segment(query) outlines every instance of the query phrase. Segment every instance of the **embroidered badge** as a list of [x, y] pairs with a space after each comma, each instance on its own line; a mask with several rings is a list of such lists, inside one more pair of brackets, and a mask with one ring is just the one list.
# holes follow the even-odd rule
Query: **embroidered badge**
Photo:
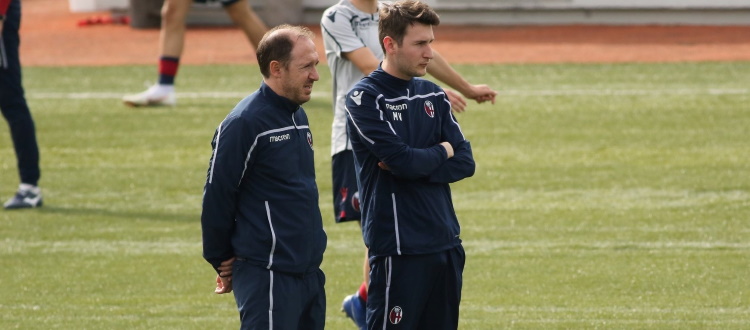
[[355, 192], [351, 199], [351, 204], [354, 210], [358, 212], [360, 211], [360, 206], [359, 191]]
[[428, 100], [424, 102], [424, 109], [427, 114], [430, 118], [434, 118], [434, 107], [432, 103]]
[[398, 306], [394, 306], [391, 310], [389, 314], [389, 320], [391, 324], [398, 324], [402, 320], [403, 314], [402, 308]]

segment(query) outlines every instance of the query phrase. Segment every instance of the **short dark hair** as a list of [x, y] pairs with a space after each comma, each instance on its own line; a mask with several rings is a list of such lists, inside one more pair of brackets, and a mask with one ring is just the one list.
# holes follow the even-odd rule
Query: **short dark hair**
[[391, 3], [384, 3], [379, 12], [379, 36], [381, 48], [386, 52], [383, 41], [386, 36], [389, 36], [395, 40], [399, 46], [403, 44], [403, 39], [406, 33], [407, 26], [412, 26], [416, 23], [427, 25], [436, 26], [440, 24], [440, 19], [436, 12], [426, 4], [420, 1], [408, 0], [404, 0]]
[[273, 61], [279, 61], [285, 69], [291, 60], [291, 54], [295, 41], [301, 37], [306, 37], [313, 40], [314, 36], [312, 32], [309, 28], [301, 26], [295, 26], [287, 24], [283, 24], [273, 28], [265, 33], [258, 46], [256, 52], [256, 57], [263, 77], [268, 78], [270, 75], [270, 63]]

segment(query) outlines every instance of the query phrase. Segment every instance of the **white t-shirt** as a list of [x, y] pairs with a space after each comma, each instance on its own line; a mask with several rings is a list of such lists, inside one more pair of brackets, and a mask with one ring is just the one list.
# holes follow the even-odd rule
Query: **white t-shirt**
[[331, 147], [332, 155], [351, 148], [346, 130], [345, 98], [349, 90], [360, 80], [365, 76], [354, 63], [344, 58], [343, 54], [364, 47], [369, 48], [377, 59], [383, 60], [383, 52], [378, 39], [378, 31], [379, 13], [370, 14], [360, 11], [348, 0], [342, 0], [337, 4], [328, 8], [324, 13], [321, 19], [321, 30], [323, 38], [327, 61], [330, 69], [333, 82], [334, 116], [332, 126], [332, 134]]

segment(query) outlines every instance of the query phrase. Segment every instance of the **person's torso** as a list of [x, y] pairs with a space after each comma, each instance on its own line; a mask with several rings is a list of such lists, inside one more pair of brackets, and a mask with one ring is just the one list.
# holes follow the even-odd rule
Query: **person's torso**
[[255, 264], [275, 270], [292, 273], [304, 273], [319, 268], [326, 243], [326, 236], [323, 230], [318, 200], [318, 190], [315, 179], [313, 138], [305, 112], [301, 107], [293, 113], [277, 109], [259, 100], [248, 105], [247, 115], [255, 133], [248, 153], [245, 170], [239, 186], [238, 211], [235, 230], [232, 241], [236, 254]]
[[346, 128], [345, 98], [350, 89], [365, 76], [355, 64], [343, 57], [343, 53], [350, 52], [363, 47], [368, 48], [378, 60], [382, 60], [383, 52], [378, 39], [378, 30], [379, 16], [377, 12], [372, 14], [363, 12], [356, 8], [347, 0], [341, 0], [339, 3], [327, 9], [321, 19], [321, 25], [326, 56], [332, 78], [333, 85], [334, 117], [332, 125], [332, 134], [331, 147], [332, 155], [350, 148]]
[[[449, 184], [431, 183], [426, 180], [413, 180], [400, 178], [378, 168], [377, 164], [380, 160], [362, 146], [359, 139], [352, 137], [355, 155], [360, 166], [360, 173], [363, 223], [365, 240], [373, 255], [419, 254], [442, 251], [460, 244], [459, 233], [460, 229], [453, 207]], [[367, 77], [356, 85], [355, 89], [362, 87], [378, 93], [375, 107], [381, 111], [383, 119], [406, 145], [415, 148], [429, 148], [444, 141], [442, 135], [442, 117], [438, 115], [437, 102], [445, 102], [442, 90], [432, 83], [422, 79], [412, 79], [406, 88]]]

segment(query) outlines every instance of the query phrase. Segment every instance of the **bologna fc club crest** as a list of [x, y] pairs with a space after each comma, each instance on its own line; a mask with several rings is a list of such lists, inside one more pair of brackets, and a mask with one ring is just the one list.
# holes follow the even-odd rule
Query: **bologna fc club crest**
[[433, 118], [434, 116], [434, 107], [432, 103], [428, 100], [424, 102], [424, 109], [427, 114], [430, 118]]
[[360, 212], [360, 206], [359, 191], [355, 192], [351, 199], [351, 203], [352, 207], [356, 212]]
[[402, 320], [403, 314], [402, 308], [398, 306], [394, 306], [391, 310], [389, 314], [389, 320], [391, 324], [398, 324]]
[[307, 141], [309, 144], [312, 150], [313, 146], [313, 138], [311, 132], [308, 131], [307, 134]]

